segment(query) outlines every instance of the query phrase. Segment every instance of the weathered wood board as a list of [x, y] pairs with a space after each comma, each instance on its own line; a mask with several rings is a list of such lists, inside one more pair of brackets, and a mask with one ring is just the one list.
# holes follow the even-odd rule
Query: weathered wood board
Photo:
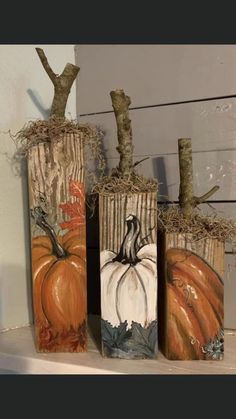
[[86, 283], [86, 240], [84, 179], [83, 160], [83, 144], [82, 133], [68, 134], [58, 141], [50, 143], [41, 143], [31, 148], [28, 154], [28, 173], [29, 201], [31, 216], [31, 243], [33, 294], [36, 347], [39, 352], [82, 352], [87, 350], [87, 306]]
[[192, 360], [196, 359], [209, 360], [223, 360], [224, 346], [224, 327], [223, 323], [224, 313], [223, 277], [224, 273], [224, 244], [215, 239], [205, 239], [194, 241], [191, 234], [168, 233], [161, 236], [159, 245], [161, 249], [159, 271], [159, 344], [164, 354], [168, 359], [177, 360]]
[[157, 251], [156, 218], [157, 192], [125, 194], [120, 193], [100, 194], [99, 199], [100, 260], [101, 290], [102, 344], [103, 356], [132, 359], [143, 358], [156, 358], [157, 354]]

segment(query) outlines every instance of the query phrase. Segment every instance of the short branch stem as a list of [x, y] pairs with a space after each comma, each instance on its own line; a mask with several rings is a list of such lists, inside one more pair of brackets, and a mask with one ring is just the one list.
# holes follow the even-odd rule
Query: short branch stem
[[133, 153], [132, 134], [131, 121], [129, 118], [129, 107], [131, 103], [131, 100], [129, 96], [126, 96], [123, 90], [110, 91], [110, 95], [112, 100], [112, 105], [114, 110], [117, 126], [118, 144], [117, 150], [120, 155], [119, 170], [122, 175], [126, 175], [130, 174], [133, 170]]
[[54, 96], [51, 108], [50, 116], [62, 117], [63, 119], [65, 116], [65, 110], [67, 102], [71, 87], [80, 69], [78, 66], [68, 63], [66, 65], [61, 75], [56, 75], [51, 68], [49, 64], [46, 56], [44, 52], [41, 48], [36, 48], [37, 53], [44, 68], [52, 82], [54, 86]]
[[219, 186], [214, 186], [212, 189], [205, 194], [199, 197], [195, 197], [193, 198], [194, 202], [194, 206], [196, 206], [204, 202], [215, 193], [219, 190]]
[[179, 155], [179, 160], [180, 180], [179, 199], [180, 207], [184, 216], [187, 218], [191, 216], [195, 207], [200, 204], [204, 202], [218, 190], [220, 186], [215, 186], [209, 191], [205, 194], [199, 197], [195, 197], [193, 191], [193, 175], [192, 158], [192, 154], [191, 139], [189, 138], [178, 139]]

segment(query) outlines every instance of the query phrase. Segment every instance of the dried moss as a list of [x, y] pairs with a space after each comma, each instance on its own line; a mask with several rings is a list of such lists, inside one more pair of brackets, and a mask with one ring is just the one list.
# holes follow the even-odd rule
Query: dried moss
[[22, 159], [26, 157], [30, 148], [41, 143], [47, 143], [58, 142], [66, 134], [74, 133], [75, 134], [81, 133], [84, 142], [85, 158], [85, 177], [88, 188], [97, 181], [97, 177], [88, 167], [90, 160], [96, 160], [96, 166], [98, 177], [102, 177], [104, 174], [106, 166], [104, 156], [102, 150], [102, 145], [104, 134], [103, 130], [100, 127], [89, 124], [80, 124], [76, 121], [63, 118], [53, 117], [46, 120], [29, 121], [21, 130], [13, 135], [10, 131], [9, 133], [16, 146], [16, 151], [13, 157], [13, 164], [17, 165]]
[[232, 242], [236, 237], [236, 221], [231, 219], [224, 218], [214, 214], [212, 215], [205, 215], [197, 210], [192, 213], [191, 217], [185, 218], [179, 206], [164, 207], [163, 205], [159, 205], [157, 211], [158, 229], [163, 232], [170, 233], [191, 233], [193, 236], [193, 240], [197, 240], [206, 238], [217, 239], [222, 242]]
[[154, 192], [158, 190], [158, 183], [156, 179], [151, 178], [147, 178], [139, 174], [134, 170], [128, 175], [121, 175], [118, 169], [113, 169], [110, 176], [102, 176], [93, 188], [91, 192], [98, 193], [106, 194], [113, 193], [123, 193]]

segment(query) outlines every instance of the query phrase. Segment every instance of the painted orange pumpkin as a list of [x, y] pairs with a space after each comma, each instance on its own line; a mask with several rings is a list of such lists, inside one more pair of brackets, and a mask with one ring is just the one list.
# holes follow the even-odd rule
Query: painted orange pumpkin
[[[206, 359], [206, 347], [211, 343], [214, 347], [214, 340], [221, 336], [223, 327], [223, 283], [220, 277], [210, 266], [207, 262], [189, 250], [172, 248], [167, 250], [166, 254], [167, 270], [167, 309], [168, 317], [166, 323], [166, 350], [168, 359]], [[218, 350], [223, 352], [223, 345], [219, 344]]]
[[60, 333], [72, 330], [77, 331], [80, 325], [84, 322], [86, 313], [86, 252], [85, 245], [78, 244], [84, 241], [85, 235], [85, 226], [70, 231], [63, 236], [56, 236], [54, 231], [47, 223], [43, 217], [39, 217], [37, 223], [47, 234], [47, 236], [39, 236], [33, 239], [32, 244], [32, 262], [34, 298], [34, 309], [36, 317], [36, 325], [45, 326], [51, 325], [56, 333]]

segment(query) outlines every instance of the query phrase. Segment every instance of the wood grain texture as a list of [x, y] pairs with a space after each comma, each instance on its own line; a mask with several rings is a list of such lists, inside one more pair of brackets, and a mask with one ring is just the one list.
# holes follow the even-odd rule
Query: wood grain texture
[[155, 358], [157, 354], [157, 272], [156, 217], [157, 193], [114, 194], [99, 194], [100, 254], [101, 290], [102, 338], [103, 355], [108, 357], [133, 359], [138, 358]]
[[179, 248], [186, 249], [190, 250], [195, 253], [208, 262], [208, 263], [222, 278], [224, 275], [224, 244], [215, 239], [211, 239], [207, 238], [202, 240], [193, 240], [192, 234], [169, 233], [165, 235], [165, 246], [166, 250], [172, 248]]
[[87, 332], [86, 328], [87, 318], [86, 253], [85, 193], [83, 182], [84, 177], [83, 160], [83, 145], [82, 138], [78, 132], [78, 135], [67, 134], [57, 142], [47, 144], [43, 143], [33, 147], [28, 154], [28, 175], [31, 222], [31, 249], [35, 336], [36, 349], [40, 352], [85, 352], [87, 347]]
[[156, 231], [156, 219], [157, 195], [154, 191], [153, 193], [120, 194], [99, 194], [99, 213], [100, 235], [100, 251], [105, 250], [110, 250], [117, 253], [124, 237], [126, 228], [125, 219], [130, 214], [135, 214], [141, 222], [141, 228], [140, 239], [148, 236], [144, 243], [156, 243], [157, 232]]
[[162, 236], [160, 243], [161, 249], [159, 272], [160, 279], [159, 294], [159, 342], [165, 356], [169, 359], [176, 360], [206, 359], [219, 360], [223, 359], [224, 345], [224, 327], [223, 323], [224, 315], [223, 277], [224, 273], [224, 244], [214, 239], [205, 239], [194, 241], [191, 234], [168, 233]]
[[[29, 194], [29, 204], [31, 208], [40, 205], [46, 205], [45, 209], [48, 214], [48, 219], [51, 225], [53, 225], [55, 230], [58, 231], [60, 222], [64, 221], [65, 217], [62, 212], [58, 207], [58, 203], [66, 202], [71, 198], [69, 192], [69, 184], [70, 180], [74, 180], [83, 183], [84, 179], [84, 159], [83, 140], [82, 133], [78, 132], [78, 134], [65, 134], [61, 140], [51, 143], [42, 143], [30, 149], [28, 155], [28, 172]], [[33, 231], [33, 235], [37, 235], [39, 231]], [[44, 204], [44, 198], [46, 202]]]

